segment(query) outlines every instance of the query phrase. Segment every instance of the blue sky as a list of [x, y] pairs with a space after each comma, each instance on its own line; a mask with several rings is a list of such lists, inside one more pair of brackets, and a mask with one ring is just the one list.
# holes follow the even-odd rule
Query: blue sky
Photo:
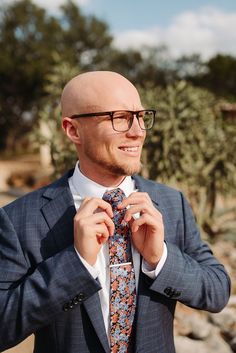
[[[236, 0], [173, 0], [110, 0], [74, 0], [75, 3], [79, 5], [84, 14], [92, 14], [103, 20], [107, 23], [114, 38], [114, 45], [121, 49], [126, 50], [127, 48], [142, 49], [143, 45], [158, 46], [165, 44], [169, 49], [170, 55], [174, 57], [178, 57], [184, 54], [189, 55], [197, 53], [206, 59], [218, 53], [229, 54], [236, 56]], [[58, 7], [65, 0], [32, 0], [36, 3], [46, 8], [51, 12], [56, 12]], [[15, 0], [0, 0], [4, 3], [11, 3]]]
[[83, 6], [86, 12], [98, 15], [100, 17], [106, 20], [114, 30], [132, 29], [135, 28], [143, 29], [158, 24], [164, 26], [170, 24], [173, 18], [178, 14], [188, 10], [197, 11], [199, 8], [208, 7], [218, 8], [229, 12], [236, 11], [236, 0], [217, 0], [213, 1], [201, 0], [148, 0], [117, 0], [119, 1], [111, 0], [92, 0]]

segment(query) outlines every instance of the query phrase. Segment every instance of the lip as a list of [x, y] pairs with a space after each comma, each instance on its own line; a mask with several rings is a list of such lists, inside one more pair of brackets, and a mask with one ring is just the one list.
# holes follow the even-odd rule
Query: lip
[[118, 149], [125, 154], [131, 156], [138, 156], [140, 154], [141, 146], [134, 145], [132, 146], [119, 146]]

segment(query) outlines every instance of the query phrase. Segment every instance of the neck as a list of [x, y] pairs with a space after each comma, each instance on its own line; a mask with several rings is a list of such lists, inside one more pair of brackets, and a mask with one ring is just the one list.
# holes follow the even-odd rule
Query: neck
[[101, 173], [95, 173], [88, 170], [80, 165], [80, 169], [81, 173], [91, 180], [95, 182], [100, 185], [107, 187], [118, 187], [126, 177], [125, 175], [115, 175], [106, 171], [104, 171]]

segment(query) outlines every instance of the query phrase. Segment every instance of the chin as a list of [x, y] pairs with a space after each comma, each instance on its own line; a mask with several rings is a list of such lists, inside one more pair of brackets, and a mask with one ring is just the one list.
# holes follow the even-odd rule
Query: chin
[[117, 175], [117, 174], [119, 175], [126, 176], [130, 176], [140, 172], [141, 168], [141, 162], [134, 164], [117, 165], [113, 164], [109, 169], [110, 171]]

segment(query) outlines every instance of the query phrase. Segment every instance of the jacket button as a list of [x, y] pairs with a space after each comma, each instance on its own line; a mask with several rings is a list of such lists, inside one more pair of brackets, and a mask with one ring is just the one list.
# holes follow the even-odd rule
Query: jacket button
[[76, 296], [74, 299], [79, 302], [83, 302], [81, 301], [85, 300], [86, 297], [84, 293], [81, 292], [77, 295]]
[[73, 298], [73, 304], [76, 305], [79, 303], [78, 298], [77, 300], [77, 296]]
[[64, 304], [62, 309], [64, 310], [62, 311], [66, 311], [65, 312], [69, 310], [69, 303], [66, 303]]
[[172, 287], [169, 287], [165, 288], [164, 292], [168, 297], [172, 298], [174, 295], [175, 291]]
[[175, 293], [175, 297], [179, 297], [181, 294], [181, 292], [180, 291], [176, 291]]
[[164, 293], [168, 296], [171, 294], [172, 290], [172, 288], [170, 287], [168, 287], [164, 289]]
[[170, 298], [176, 298], [180, 296], [181, 294], [181, 292], [171, 287], [167, 287], [166, 289], [165, 287], [164, 293]]

